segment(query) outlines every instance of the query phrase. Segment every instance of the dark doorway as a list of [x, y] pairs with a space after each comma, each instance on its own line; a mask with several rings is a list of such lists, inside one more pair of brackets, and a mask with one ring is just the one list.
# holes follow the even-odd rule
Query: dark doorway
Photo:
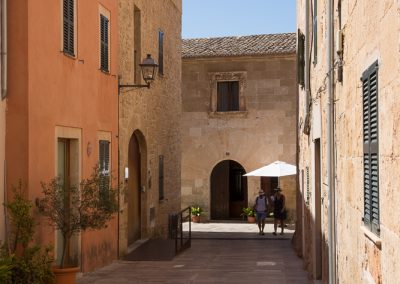
[[247, 191], [247, 177], [242, 176], [246, 173], [243, 167], [237, 162], [230, 160], [226, 160], [217, 164], [214, 168], [211, 174], [211, 219], [216, 220], [221, 220], [235, 218], [239, 218], [243, 207], [247, 207], [248, 196]]
[[128, 181], [128, 190], [127, 194], [128, 198], [128, 245], [132, 244], [137, 240], [141, 238], [141, 196], [140, 190], [141, 180], [141, 155], [140, 151], [139, 142], [137, 136], [133, 133], [130, 140], [129, 144], [128, 155], [128, 170], [129, 174]]
[[316, 270], [315, 273], [316, 279], [321, 280], [322, 278], [322, 266], [323, 262], [322, 255], [322, 237], [321, 218], [322, 214], [321, 209], [321, 169], [320, 139], [316, 139], [314, 143], [315, 145], [314, 161], [315, 179], [315, 259]]
[[278, 178], [276, 177], [261, 177], [261, 189], [263, 189], [267, 197], [271, 198], [271, 197], [274, 193], [274, 189], [277, 188], [278, 184]]

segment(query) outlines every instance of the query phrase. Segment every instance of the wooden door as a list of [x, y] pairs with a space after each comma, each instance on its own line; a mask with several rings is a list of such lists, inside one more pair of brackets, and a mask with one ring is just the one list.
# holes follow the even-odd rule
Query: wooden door
[[141, 163], [141, 159], [139, 145], [138, 141], [135, 134], [133, 134], [129, 143], [128, 158], [129, 177], [128, 178], [128, 241], [128, 245], [132, 244], [137, 240], [141, 238], [141, 201], [140, 203], [141, 195], [140, 191]]
[[229, 219], [229, 161], [223, 161], [215, 166], [211, 174], [211, 219], [218, 220]]

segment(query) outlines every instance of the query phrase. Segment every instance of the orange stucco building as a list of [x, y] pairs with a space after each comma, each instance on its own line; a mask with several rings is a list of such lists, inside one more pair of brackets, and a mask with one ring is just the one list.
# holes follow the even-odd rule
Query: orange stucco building
[[[56, 176], [65, 174], [72, 184], [90, 175], [94, 166], [99, 162], [99, 152], [100, 144], [108, 146], [110, 155], [108, 160], [110, 173], [116, 175], [118, 163], [118, 80], [117, 72], [118, 38], [117, 0], [44, 0], [40, 1], [22, 0], [13, 0], [8, 3], [8, 48], [9, 52], [8, 63], [9, 75], [6, 120], [6, 164], [7, 188], [17, 184], [20, 179], [26, 187], [29, 197], [32, 201], [41, 196], [40, 181], [47, 181]], [[118, 257], [118, 221], [116, 216], [104, 230], [83, 232], [76, 238], [74, 246], [76, 259], [84, 272], [93, 270], [110, 262]], [[57, 233], [41, 219], [37, 231], [37, 241], [44, 244], [54, 243], [57, 257]]]

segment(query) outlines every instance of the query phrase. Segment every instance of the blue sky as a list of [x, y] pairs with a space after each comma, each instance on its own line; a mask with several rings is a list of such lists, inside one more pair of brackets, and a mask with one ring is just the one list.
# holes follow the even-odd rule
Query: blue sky
[[296, 0], [183, 0], [182, 38], [193, 38], [248, 35], [274, 33], [295, 32], [296, 28]]

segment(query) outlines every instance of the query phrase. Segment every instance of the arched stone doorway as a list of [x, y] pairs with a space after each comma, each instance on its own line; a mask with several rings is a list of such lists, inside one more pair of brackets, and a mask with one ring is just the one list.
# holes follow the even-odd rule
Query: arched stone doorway
[[238, 163], [232, 160], [225, 160], [220, 162], [213, 168], [210, 179], [211, 199], [211, 220], [219, 220], [235, 218], [239, 218], [243, 207], [247, 207], [248, 198], [247, 181], [247, 177], [242, 176], [246, 173], [243, 167]]
[[127, 226], [128, 232], [128, 246], [135, 242], [137, 240], [141, 238], [142, 218], [141, 214], [142, 210], [142, 203], [141, 188], [143, 184], [144, 176], [146, 173], [146, 143], [143, 135], [139, 130], [135, 130], [130, 139], [128, 151], [128, 179], [127, 184], [128, 222]]

